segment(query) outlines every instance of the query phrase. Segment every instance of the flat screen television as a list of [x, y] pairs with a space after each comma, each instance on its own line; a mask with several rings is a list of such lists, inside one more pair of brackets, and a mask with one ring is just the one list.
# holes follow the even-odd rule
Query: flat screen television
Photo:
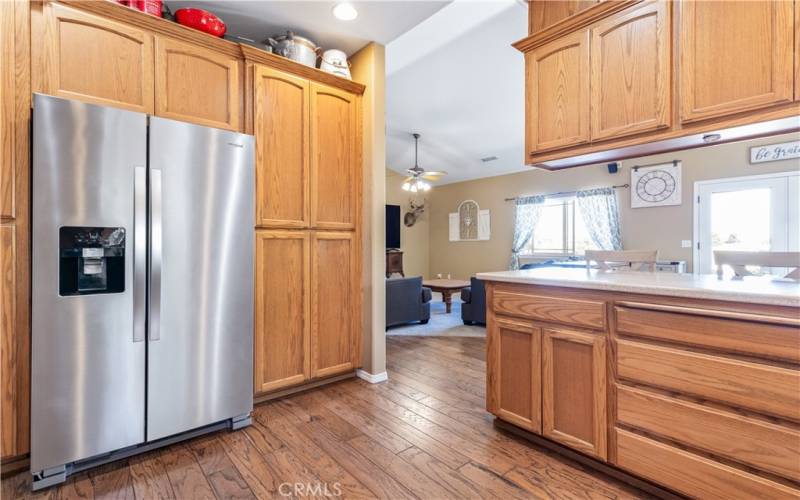
[[396, 205], [386, 205], [385, 210], [386, 249], [398, 249], [401, 247], [400, 234], [400, 206]]

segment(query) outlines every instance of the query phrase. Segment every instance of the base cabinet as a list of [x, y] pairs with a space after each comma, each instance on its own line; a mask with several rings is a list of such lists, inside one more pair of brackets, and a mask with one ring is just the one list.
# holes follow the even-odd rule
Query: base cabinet
[[312, 235], [311, 314], [311, 376], [316, 378], [335, 375], [355, 370], [360, 350], [360, 288], [358, 280], [358, 252], [356, 235], [352, 232], [316, 232]]
[[606, 419], [606, 338], [603, 334], [581, 332], [564, 329], [544, 329], [542, 347], [542, 405], [543, 435], [585, 453], [604, 460], [607, 458]]
[[488, 410], [501, 418], [533, 432], [540, 433], [542, 429], [541, 408], [541, 352], [542, 334], [541, 329], [521, 321], [497, 318], [489, 324], [490, 331], [487, 362], [489, 366]]
[[255, 323], [255, 354], [254, 387], [256, 393], [265, 393], [302, 383], [310, 378], [310, 235], [303, 231], [276, 231], [258, 230], [256, 234]]

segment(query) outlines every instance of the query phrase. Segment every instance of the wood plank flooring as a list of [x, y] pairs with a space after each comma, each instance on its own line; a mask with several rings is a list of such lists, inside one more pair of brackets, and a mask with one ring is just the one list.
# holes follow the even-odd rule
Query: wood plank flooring
[[387, 337], [389, 382], [373, 385], [354, 378], [255, 407], [253, 425], [239, 432], [220, 432], [75, 475], [65, 484], [32, 495], [27, 471], [2, 480], [2, 498], [108, 499], [184, 499], [321, 498], [326, 497], [406, 499], [485, 498], [517, 499], [538, 498], [592, 499], [609, 498], [644, 498], [646, 494], [495, 428], [492, 416], [484, 410], [485, 339], [479, 338], [430, 337]]

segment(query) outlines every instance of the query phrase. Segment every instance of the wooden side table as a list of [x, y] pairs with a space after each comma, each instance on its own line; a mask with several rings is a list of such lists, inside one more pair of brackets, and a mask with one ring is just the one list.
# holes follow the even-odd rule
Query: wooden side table
[[386, 251], [386, 277], [388, 278], [394, 273], [398, 273], [404, 277], [403, 266], [403, 252], [398, 250], [391, 251]]
[[432, 279], [423, 281], [423, 286], [429, 288], [433, 291], [442, 293], [443, 298], [446, 308], [446, 312], [448, 315], [451, 311], [451, 299], [452, 293], [457, 293], [464, 288], [469, 287], [470, 283], [469, 281], [446, 279]]

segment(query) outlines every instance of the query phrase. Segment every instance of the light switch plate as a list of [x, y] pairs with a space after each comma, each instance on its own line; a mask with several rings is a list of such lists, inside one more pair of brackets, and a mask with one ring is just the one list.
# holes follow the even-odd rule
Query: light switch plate
[[691, 248], [692, 246], [692, 241], [690, 240], [682, 240], [681, 243], [681, 247], [684, 248]]

